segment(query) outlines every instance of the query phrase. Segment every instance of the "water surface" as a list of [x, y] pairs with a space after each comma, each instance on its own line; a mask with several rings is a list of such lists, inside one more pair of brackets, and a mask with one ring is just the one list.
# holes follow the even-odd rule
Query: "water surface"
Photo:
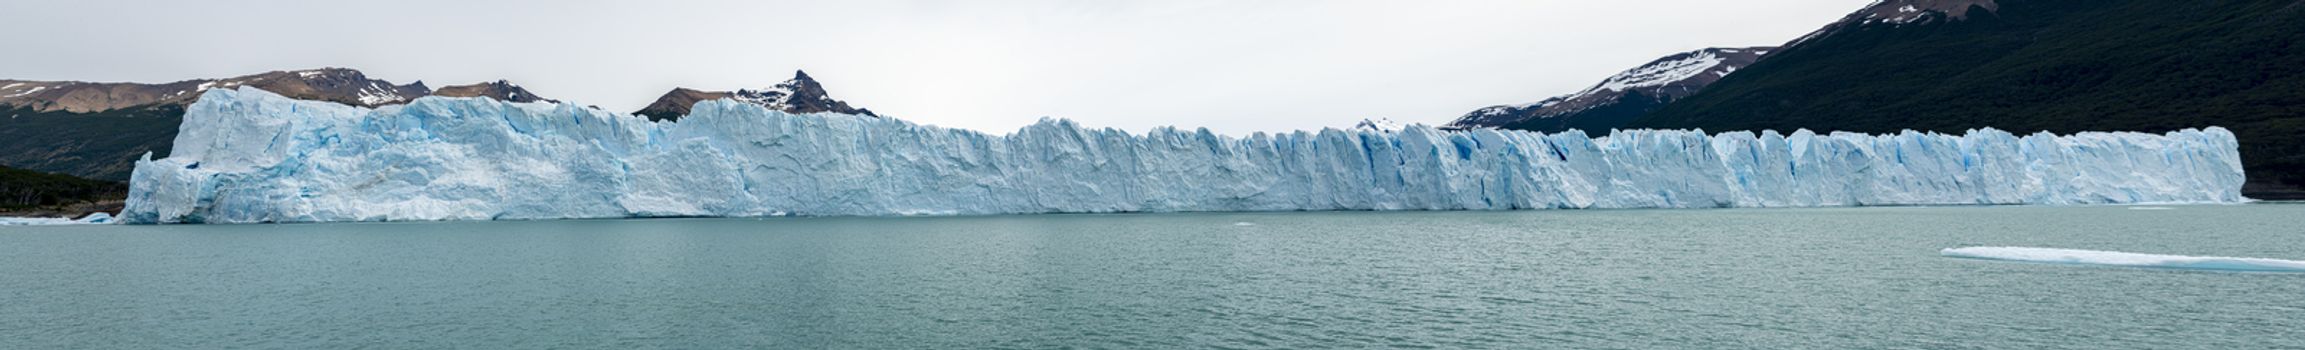
[[275, 225], [0, 227], [0, 348], [1157, 348], [1666, 348], [2189, 349], [2305, 348], [2305, 275], [2213, 272], [2017, 263], [1939, 257], [1940, 248], [1971, 246], [2049, 247], [2183, 255], [2305, 259], [2305, 205], [2231, 205], [2132, 210], [2122, 207], [2016, 207], [1077, 215], [897, 218], [798, 218]]

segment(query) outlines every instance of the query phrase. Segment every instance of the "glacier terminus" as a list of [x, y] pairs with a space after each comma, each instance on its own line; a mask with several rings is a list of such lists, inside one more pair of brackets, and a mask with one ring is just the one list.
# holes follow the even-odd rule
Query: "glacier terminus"
[[1330, 210], [1465, 210], [2015, 204], [2206, 203], [2240, 202], [2244, 176], [2233, 132], [2214, 127], [2164, 133], [2014, 134], [1988, 128], [1955, 135], [1907, 131], [1897, 134], [1730, 132], [1627, 130], [1598, 138], [1575, 131], [1553, 134], [1497, 130], [1444, 131], [1420, 125], [1396, 131], [1335, 129], [1229, 136], [1167, 127], [1138, 134], [1047, 119], [1004, 136], [844, 114], [792, 114], [730, 101], [703, 101], [678, 122], [662, 122], [563, 103], [512, 103], [483, 98], [423, 97], [408, 104], [369, 108], [295, 99], [245, 87], [209, 90], [187, 110], [171, 155], [136, 163], [123, 223], [226, 223], [667, 217], [704, 217]]

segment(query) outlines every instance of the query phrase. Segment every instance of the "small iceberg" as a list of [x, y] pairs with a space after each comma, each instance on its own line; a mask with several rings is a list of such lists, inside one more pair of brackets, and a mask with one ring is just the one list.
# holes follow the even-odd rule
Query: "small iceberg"
[[2134, 207], [2128, 207], [2129, 210], [2150, 210], [2154, 211], [2165, 210], [2174, 210], [2177, 208], [2167, 207], [2145, 206], [2138, 206]]
[[74, 221], [76, 224], [110, 224], [115, 223], [116, 219], [114, 216], [108, 213], [96, 212]]
[[2113, 266], [2251, 272], [2290, 272], [2305, 273], [2305, 261], [2252, 258], [2182, 256], [2068, 249], [2017, 247], [1965, 247], [1943, 249], [1940, 254], [1946, 257], [2059, 264]]
[[1236, 226], [1253, 226], [1256, 224], [1249, 222], [1237, 222], [1232, 225]]
[[59, 225], [90, 224], [111, 224], [115, 222], [115, 218], [111, 214], [99, 212], [90, 214], [80, 219], [75, 220], [68, 217], [43, 218], [35, 217], [0, 217], [0, 226]]

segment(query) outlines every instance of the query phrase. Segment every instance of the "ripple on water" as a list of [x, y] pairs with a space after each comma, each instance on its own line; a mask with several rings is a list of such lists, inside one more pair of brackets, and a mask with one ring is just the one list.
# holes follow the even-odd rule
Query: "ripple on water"
[[2116, 269], [2023, 268], [1915, 254], [1964, 242], [2073, 246], [2114, 244], [2220, 255], [2281, 257], [2305, 250], [2294, 229], [2305, 205], [2181, 206], [2180, 215], [2147, 215], [2103, 207], [1897, 208], [1504, 212], [1073, 215], [930, 218], [811, 218], [549, 222], [0, 228], [0, 349], [103, 348], [995, 348], [2080, 348], [2072, 344], [2112, 344], [2151, 349], [2305, 348], [2303, 301], [2266, 296], [2305, 295], [2305, 284], [2288, 276], [2222, 273], [2140, 273]]

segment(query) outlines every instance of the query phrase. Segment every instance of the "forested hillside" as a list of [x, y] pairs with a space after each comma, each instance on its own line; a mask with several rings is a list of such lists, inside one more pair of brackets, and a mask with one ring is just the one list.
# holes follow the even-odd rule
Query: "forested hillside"
[[1701, 128], [1711, 131], [1800, 128], [1881, 133], [1910, 129], [1951, 133], [1987, 126], [2020, 132], [2138, 131], [2153, 132], [2209, 126], [2227, 127], [2240, 136], [2242, 154], [2252, 181], [2249, 192], [2260, 198], [2290, 196], [2305, 180], [2305, 0], [2003, 0], [1994, 12], [1974, 7], [1965, 19], [1932, 21], [1914, 24], [1880, 23], [1839, 27], [1802, 41], [1627, 126], [1647, 128]]

